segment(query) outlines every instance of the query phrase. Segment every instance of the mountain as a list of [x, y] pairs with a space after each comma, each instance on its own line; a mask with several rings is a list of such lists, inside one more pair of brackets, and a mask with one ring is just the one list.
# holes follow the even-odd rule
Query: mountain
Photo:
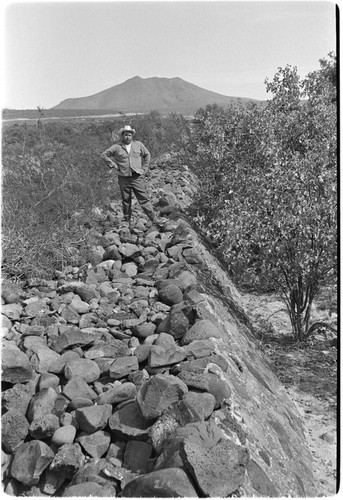
[[191, 115], [195, 113], [198, 109], [207, 105], [216, 103], [222, 106], [241, 101], [243, 104], [254, 100], [247, 98], [230, 97], [210, 91], [195, 85], [177, 77], [173, 78], [165, 78], [153, 77], [144, 79], [138, 76], [135, 76], [125, 82], [90, 96], [78, 98], [70, 98], [63, 101], [52, 109], [67, 109], [82, 110], [87, 109], [108, 110], [113, 112], [132, 113], [144, 113], [156, 110], [164, 114], [168, 114], [174, 112]]

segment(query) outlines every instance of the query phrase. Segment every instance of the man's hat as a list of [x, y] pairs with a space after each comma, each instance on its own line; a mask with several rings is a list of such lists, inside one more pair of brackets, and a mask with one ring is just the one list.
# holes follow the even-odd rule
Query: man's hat
[[127, 125], [125, 126], [119, 130], [119, 134], [121, 137], [124, 132], [129, 132], [133, 134], [134, 135], [136, 131], [134, 130], [136, 129], [131, 128], [131, 126], [129, 125]]

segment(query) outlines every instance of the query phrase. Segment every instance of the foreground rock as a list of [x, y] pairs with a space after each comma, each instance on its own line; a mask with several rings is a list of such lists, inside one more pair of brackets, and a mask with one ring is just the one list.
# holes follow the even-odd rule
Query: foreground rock
[[[66, 268], [52, 281], [36, 281], [24, 289], [3, 284], [3, 336], [2, 358], [3, 404], [2, 429], [4, 493], [16, 496], [104, 496], [141, 497], [314, 496], [316, 490], [312, 472], [312, 464], [297, 411], [264, 361], [249, 327], [249, 322], [239, 305], [239, 295], [215, 259], [201, 243], [189, 224], [182, 219], [175, 208], [189, 204], [194, 182], [186, 168], [167, 178], [174, 197], [162, 192], [160, 210], [170, 216], [160, 228], [149, 227], [149, 222], [140, 214], [131, 232], [119, 225], [120, 208], [118, 203], [111, 204], [106, 223], [98, 235], [98, 243], [90, 251], [87, 265], [77, 268]], [[156, 171], [151, 186], [154, 203], [160, 204], [156, 195], [166, 180], [163, 172]]]

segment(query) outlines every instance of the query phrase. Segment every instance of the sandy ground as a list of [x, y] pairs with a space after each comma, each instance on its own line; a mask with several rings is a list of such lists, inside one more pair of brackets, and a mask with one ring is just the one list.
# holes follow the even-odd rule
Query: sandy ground
[[336, 414], [327, 408], [327, 404], [322, 402], [310, 394], [288, 388], [286, 391], [293, 402], [296, 406], [304, 423], [306, 440], [314, 462], [314, 476], [316, 480], [318, 489], [317, 494], [318, 497], [334, 496], [336, 492], [337, 449]]
[[[318, 497], [331, 497], [336, 495], [337, 483], [337, 430], [336, 407], [337, 399], [334, 390], [327, 390], [330, 380], [325, 381], [319, 380], [318, 371], [303, 370], [303, 358], [307, 357], [308, 361], [309, 351], [304, 353], [300, 350], [280, 349], [280, 353], [276, 353], [274, 346], [263, 345], [263, 338], [261, 344], [267, 355], [269, 354], [269, 348], [273, 349], [274, 359], [284, 356], [290, 359], [288, 367], [294, 367], [285, 388], [286, 392], [297, 408], [305, 427], [305, 437], [314, 462], [313, 472], [315, 477]], [[265, 331], [269, 334], [275, 335], [276, 339], [290, 333], [291, 329], [288, 315], [282, 302], [276, 296], [266, 295], [242, 294], [242, 304], [254, 326], [261, 332]], [[313, 320], [326, 321], [335, 326], [338, 314], [313, 308]], [[327, 347], [325, 337], [317, 334], [315, 340], [317, 346], [316, 356], [320, 352], [331, 357], [337, 355], [336, 349]], [[299, 381], [301, 375], [305, 376], [301, 383]], [[299, 389], [299, 384], [301, 389], [305, 388], [307, 392]]]

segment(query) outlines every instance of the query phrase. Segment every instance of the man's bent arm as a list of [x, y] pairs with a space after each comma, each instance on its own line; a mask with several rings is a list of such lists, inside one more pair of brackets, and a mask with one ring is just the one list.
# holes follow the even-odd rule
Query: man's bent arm
[[101, 157], [106, 163], [110, 168], [114, 168], [117, 170], [118, 170], [118, 166], [117, 165], [111, 158], [113, 155], [114, 150], [113, 147], [110, 147], [101, 154]]
[[151, 154], [150, 153], [144, 145], [142, 143], [142, 167], [148, 167], [150, 163], [151, 158]]

